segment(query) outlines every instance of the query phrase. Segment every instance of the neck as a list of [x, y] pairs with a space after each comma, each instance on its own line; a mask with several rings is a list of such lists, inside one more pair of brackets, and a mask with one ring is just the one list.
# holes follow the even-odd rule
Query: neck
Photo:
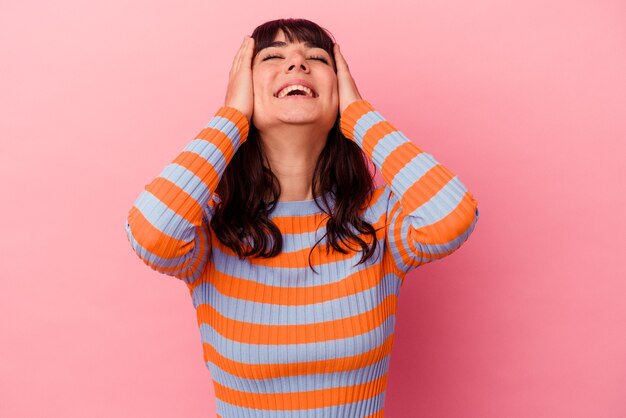
[[328, 133], [322, 132], [313, 125], [284, 125], [265, 132], [259, 131], [259, 136], [265, 153], [271, 166], [272, 171], [279, 181], [281, 189], [281, 195], [278, 201], [292, 201], [309, 200], [314, 198], [313, 191], [311, 185], [316, 162], [326, 142]]

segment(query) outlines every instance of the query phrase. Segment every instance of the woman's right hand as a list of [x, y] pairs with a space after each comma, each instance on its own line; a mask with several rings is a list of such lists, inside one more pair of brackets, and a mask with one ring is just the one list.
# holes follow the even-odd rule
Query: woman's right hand
[[246, 36], [233, 61], [232, 67], [229, 73], [229, 80], [225, 100], [225, 105], [239, 110], [246, 115], [250, 122], [253, 112], [253, 92], [252, 69], [252, 56], [254, 48], [254, 40], [251, 36]]

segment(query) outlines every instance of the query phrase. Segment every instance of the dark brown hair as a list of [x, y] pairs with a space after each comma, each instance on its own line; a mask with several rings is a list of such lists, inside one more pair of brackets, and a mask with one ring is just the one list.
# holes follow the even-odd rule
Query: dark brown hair
[[[216, 190], [220, 200], [210, 222], [216, 236], [224, 245], [232, 249], [242, 259], [247, 256], [269, 258], [278, 255], [282, 249], [282, 234], [269, 216], [280, 196], [280, 183], [271, 170], [254, 126], [251, 121], [248, 137], [238, 149], [226, 168]], [[368, 167], [369, 163], [367, 156], [356, 143], [343, 135], [340, 129], [340, 114], [338, 109], [337, 119], [329, 134], [325, 145], [317, 160], [312, 181], [312, 189], [316, 205], [327, 215], [326, 234], [328, 238], [327, 254], [330, 247], [343, 254], [349, 253], [342, 245], [356, 252], [359, 246], [364, 253], [357, 265], [363, 263], [373, 255], [377, 246], [376, 231], [372, 225], [359, 216], [367, 208], [372, 197], [374, 188], [374, 176]], [[282, 30], [289, 42], [308, 42], [327, 51], [333, 59], [333, 67], [336, 72], [334, 61], [334, 43], [331, 33], [312, 22], [304, 19], [279, 19], [259, 25], [252, 33], [255, 43], [253, 57], [273, 41], [278, 31]], [[361, 237], [352, 231], [351, 226], [359, 233], [372, 235], [371, 246]], [[309, 254], [309, 266], [315, 271], [311, 263], [311, 252], [324, 237], [315, 243]], [[357, 249], [347, 244], [353, 240], [358, 245]], [[326, 196], [335, 201], [333, 210]]]

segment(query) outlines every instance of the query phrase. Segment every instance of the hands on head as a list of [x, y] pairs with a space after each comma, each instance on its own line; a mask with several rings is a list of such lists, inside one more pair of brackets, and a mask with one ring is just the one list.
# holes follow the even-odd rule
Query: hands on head
[[251, 120], [253, 111], [253, 90], [252, 67], [252, 58], [254, 47], [254, 40], [251, 36], [246, 36], [234, 58], [231, 69], [229, 73], [229, 80], [225, 100], [225, 105], [239, 110], [247, 116], [248, 120]]
[[[252, 119], [254, 100], [253, 89], [252, 66], [252, 59], [254, 48], [254, 40], [251, 36], [246, 36], [234, 58], [231, 69], [229, 73], [229, 80], [225, 100], [225, 105], [239, 110], [247, 116], [248, 120]], [[334, 56], [337, 69], [337, 83], [339, 98], [339, 110], [341, 115], [351, 102], [362, 99], [359, 93], [355, 82], [350, 73], [348, 65], [340, 51], [339, 44], [334, 44]]]
[[339, 99], [339, 106], [340, 114], [343, 114], [344, 110], [353, 102], [362, 99], [359, 93], [355, 82], [349, 71], [348, 65], [340, 50], [339, 45], [335, 43], [334, 48], [335, 59], [337, 70], [338, 89]]

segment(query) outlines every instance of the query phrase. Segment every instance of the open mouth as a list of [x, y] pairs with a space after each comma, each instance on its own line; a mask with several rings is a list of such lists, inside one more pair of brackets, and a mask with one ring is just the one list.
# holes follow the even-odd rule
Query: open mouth
[[308, 87], [301, 85], [292, 85], [284, 88], [274, 95], [276, 97], [280, 99], [285, 98], [315, 98], [318, 96], [316, 92]]

